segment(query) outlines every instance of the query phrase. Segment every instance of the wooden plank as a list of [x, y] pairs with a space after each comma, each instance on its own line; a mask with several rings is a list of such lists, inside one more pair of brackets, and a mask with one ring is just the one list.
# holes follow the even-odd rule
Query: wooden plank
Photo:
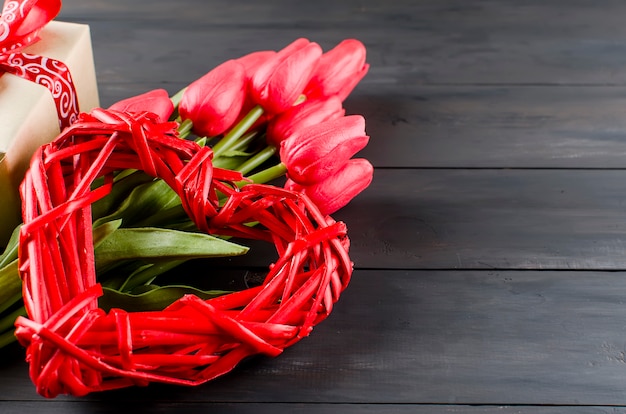
[[412, 414], [552, 414], [605, 414], [618, 412], [623, 407], [602, 407], [514, 406], [473, 406], [451, 405], [420, 405], [404, 404], [400, 405], [380, 404], [303, 404], [281, 403], [208, 403], [186, 402], [153, 403], [148, 405], [111, 402], [86, 403], [70, 402], [30, 402], [24, 403], [9, 402], [0, 404], [4, 414], [42, 413], [51, 414], [57, 413], [70, 414], [82, 414], [87, 411], [96, 414], [130, 411], [144, 412], [148, 406], [152, 414], [164, 413], [183, 412], [187, 414], [205, 414], [209, 411], [213, 414], [242, 414], [246, 413], [271, 414], [278, 412], [284, 412], [308, 414], [334, 414], [339, 412], [349, 414], [367, 413]]
[[[563, 87], [553, 88], [531, 87], [505, 87], [364, 85], [344, 103], [348, 113], [365, 115], [367, 131], [371, 137], [369, 145], [358, 155], [370, 159], [376, 167], [534, 168], [626, 168], [626, 118], [622, 113], [626, 105], [626, 89], [619, 87]], [[132, 84], [108, 83], [100, 85], [101, 105], [106, 107], [118, 100], [156, 88], [164, 88], [173, 94], [184, 87], [185, 83], [134, 83]]]
[[[304, 383], [290, 386], [290, 394], [274, 397], [283, 400], [345, 401], [378, 403], [509, 404], [622, 404], [626, 382], [624, 356], [624, 335], [626, 280], [624, 273], [550, 272], [423, 272], [359, 271], [330, 319], [320, 326], [307, 340], [285, 354], [283, 360], [270, 361], [260, 368], [261, 381], [269, 381], [268, 390], [276, 390], [295, 373], [302, 372]], [[219, 396], [238, 384], [241, 377], [234, 376], [216, 385]], [[259, 367], [251, 365], [244, 372], [258, 374]], [[246, 387], [255, 388], [249, 381]]]
[[348, 112], [362, 114], [366, 117], [370, 142], [360, 155], [372, 160], [377, 167], [408, 167], [569, 168], [626, 168], [626, 119], [622, 112], [626, 105], [626, 89], [619, 87], [527, 87], [390, 85], [367, 84], [360, 87], [344, 104]]
[[357, 266], [364, 268], [438, 268], [577, 269], [626, 269], [626, 255], [624, 195], [626, 191], [626, 172], [619, 170], [426, 170], [412, 169], [386, 170], [376, 170], [373, 185], [334, 216], [348, 224], [352, 242], [351, 254]]
[[[445, 405], [582, 405], [621, 405], [626, 387], [625, 336], [623, 327], [626, 319], [626, 272], [516, 271], [418, 271], [358, 270], [331, 316], [316, 328], [310, 336], [275, 359], [259, 358], [249, 360], [233, 373], [206, 385], [193, 388], [152, 385], [84, 397], [85, 406], [102, 407], [116, 403], [147, 403], [154, 406], [187, 402], [329, 404], [443, 404], [439, 412], [445, 412]], [[43, 401], [29, 384], [26, 367], [14, 359], [5, 361], [0, 373], [0, 401]], [[77, 401], [62, 396], [54, 402]]]
[[[303, 341], [275, 359], [253, 358], [228, 376], [196, 389], [157, 385], [47, 402], [35, 394], [19, 346], [0, 357], [0, 410], [4, 412], [114, 412], [123, 407], [161, 412], [261, 412], [278, 411], [328, 412], [507, 413], [607, 412], [624, 410], [625, 369], [624, 310], [624, 184], [626, 171], [553, 170], [597, 168], [623, 169], [624, 52], [626, 3], [608, 0], [544, 1], [448, 0], [444, 2], [351, 0], [304, 3], [285, 0], [241, 3], [222, 0], [189, 0], [184, 2], [101, 0], [65, 0], [60, 19], [91, 24], [103, 106], [157, 86], [173, 93], [220, 62], [256, 49], [279, 48], [297, 37], [306, 36], [328, 48], [345, 37], [358, 37], [367, 44], [372, 71], [346, 103], [349, 112], [366, 114], [372, 142], [363, 153], [378, 167], [372, 187], [335, 216], [348, 222], [357, 269], [353, 281], [329, 319]], [[272, 253], [258, 249], [244, 266], [266, 266]], [[502, 168], [549, 168], [542, 170], [510, 170]]]
[[[375, 41], [370, 47], [372, 71], [346, 103], [349, 113], [363, 113], [368, 118], [368, 131], [372, 137], [370, 145], [362, 154], [381, 167], [437, 167], [582, 168], [623, 168], [625, 155], [623, 147], [625, 125], [621, 110], [625, 105], [624, 89], [620, 87], [520, 87], [510, 86], [474, 87], [428, 86], [426, 82], [407, 79], [407, 74], [387, 60], [376, 60], [377, 51], [388, 49]], [[162, 19], [178, 5], [140, 5], [130, 8], [124, 3], [81, 2], [64, 6], [61, 18], [86, 22], [91, 25], [103, 106], [154, 87], [164, 87], [172, 94], [223, 61], [257, 49], [277, 48], [296, 37], [300, 28], [287, 25], [285, 16], [293, 16], [294, 21], [317, 21], [317, 15], [307, 9], [281, 4], [276, 15], [269, 13], [272, 4], [259, 3], [254, 6], [215, 7], [216, 3], [202, 2], [177, 14], [186, 24], [173, 22], [171, 29]], [[479, 14], [500, 13], [502, 7], [527, 10], [517, 18], [529, 25], [534, 12], [546, 15], [544, 3], [516, 6], [488, 3], [476, 8], [467, 6], [461, 13], [449, 5], [433, 6], [421, 1], [412, 6], [399, 2], [387, 14], [392, 15], [406, 9], [408, 15], [458, 16], [458, 30], [477, 19]], [[339, 26], [358, 5], [348, 2], [330, 18], [338, 29], [318, 32], [314, 38], [329, 47], [345, 36]], [[583, 19], [593, 20], [595, 14], [584, 1], [565, 8], [572, 19], [557, 24], [582, 24]], [[380, 38], [387, 36], [387, 26], [377, 22], [377, 6], [367, 4], [357, 16], [371, 23]], [[406, 51], [397, 53], [413, 65], [433, 57], [428, 54]], [[262, 24], [258, 17], [270, 15], [283, 25]], [[492, 63], [488, 67], [508, 75], [512, 72]], [[451, 83], [492, 83], [479, 80], [460, 80]], [[605, 24], [607, 38], [618, 33]], [[619, 13], [620, 2], [606, 5]], [[584, 43], [582, 30], [578, 43], [573, 39], [568, 45]], [[579, 57], [591, 52], [586, 50], [570, 54]], [[617, 56], [612, 53], [601, 60], [604, 68], [608, 58]], [[419, 43], [420, 37], [400, 35]], [[428, 21], [431, 26], [442, 19], [434, 17]], [[98, 10], [97, 18], [86, 18], [94, 13], [92, 6]], [[467, 67], [455, 73], [468, 74]], [[265, 30], [273, 30], [270, 34], [258, 33]], [[528, 45], [528, 53], [537, 49]], [[396, 30], [409, 30], [399, 25]], [[137, 18], [137, 25], [128, 23]], [[579, 68], [574, 63], [567, 68]]]
[[203, 73], [207, 65], [257, 49], [279, 48], [297, 37], [308, 37], [328, 48], [347, 37], [358, 37], [369, 47], [372, 68], [367, 82], [410, 83], [585, 84], [625, 84], [626, 31], [621, 18], [626, 12], [626, 4], [618, 1], [504, 1], [481, 0], [468, 3], [463, 0], [440, 2], [403, 0], [385, 4], [375, 0], [351, 0], [338, 3], [331, 0], [320, 0], [307, 5], [281, 0], [268, 2], [238, 3], [225, 0], [191, 1], [181, 6], [176, 2], [133, 1], [132, 6], [122, 0], [108, 2], [74, 0], [65, 2], [59, 19], [91, 24], [101, 81], [186, 80], [189, 76]]
[[[370, 159], [376, 167], [401, 167], [540, 168], [626, 168], [626, 118], [622, 113], [626, 105], [626, 89], [619, 87], [561, 87], [553, 88], [529, 87], [422, 86], [380, 85], [363, 85], [344, 104], [350, 114], [362, 114], [367, 119], [367, 132], [371, 137], [369, 145], [358, 155]], [[184, 87], [185, 83], [144, 83], [130, 85], [122, 83], [106, 83], [100, 85], [101, 105], [106, 107], [118, 100], [156, 88], [165, 88], [171, 95]]]
[[[555, 170], [377, 169], [372, 185], [344, 208], [332, 216], [347, 223], [351, 240], [351, 257], [357, 268], [376, 269], [545, 269], [626, 270], [626, 213], [624, 206], [626, 170]], [[253, 250], [245, 256], [222, 261], [218, 259], [209, 261], [214, 266], [265, 268], [275, 259], [274, 247], [261, 243], [252, 243]], [[201, 272], [205, 263], [191, 266]]]

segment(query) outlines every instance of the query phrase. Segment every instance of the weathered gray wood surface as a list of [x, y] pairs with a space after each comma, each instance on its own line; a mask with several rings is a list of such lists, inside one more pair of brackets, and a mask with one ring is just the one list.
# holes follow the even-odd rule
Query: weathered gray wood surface
[[[249, 361], [236, 372], [205, 386], [186, 388], [157, 385], [89, 396], [84, 399], [95, 405], [101, 401], [157, 402], [213, 401], [248, 404], [257, 402], [315, 404], [327, 403], [412, 404], [436, 403], [447, 404], [557, 404], [612, 405], [621, 404], [626, 383], [626, 348], [623, 331], [625, 318], [626, 272], [494, 271], [426, 271], [364, 270], [355, 272], [354, 279], [331, 317], [315, 329], [311, 336], [275, 359], [260, 358]], [[11, 363], [5, 368], [14, 377], [0, 388], [0, 400], [31, 400], [35, 395], [24, 372], [25, 364]], [[75, 399], [59, 397], [60, 401], [77, 403]]]
[[[29, 379], [20, 347], [11, 347], [0, 359], [0, 413], [45, 412], [116, 412], [122, 408], [157, 412], [250, 412], [495, 413], [593, 413], [626, 412], [626, 25], [626, 3], [612, 0], [540, 1], [486, 0], [392, 1], [363, 0], [299, 2], [280, 0], [253, 2], [190, 0], [181, 1], [65, 0], [60, 20], [88, 23], [91, 27], [102, 105], [160, 86], [173, 93], [221, 62], [254, 50], [279, 48], [298, 37], [309, 37], [327, 49], [346, 37], [357, 37], [367, 45], [371, 72], [345, 103], [348, 112], [365, 114], [372, 143], [362, 152], [377, 168], [373, 185], [336, 216], [349, 224], [355, 268], [354, 279], [329, 319], [316, 328], [311, 336], [274, 359], [254, 358], [227, 376], [195, 389], [154, 385], [79, 398], [62, 397], [50, 402], [37, 396]], [[241, 266], [259, 266], [268, 258], [251, 256]]]

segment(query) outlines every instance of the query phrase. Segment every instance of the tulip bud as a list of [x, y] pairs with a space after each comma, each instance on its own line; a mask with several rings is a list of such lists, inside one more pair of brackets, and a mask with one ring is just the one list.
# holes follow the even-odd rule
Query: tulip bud
[[322, 54], [321, 46], [305, 39], [298, 39], [258, 66], [251, 80], [251, 92], [253, 99], [267, 111], [274, 114], [282, 112], [291, 107], [302, 93], [306, 85], [308, 84]]
[[282, 113], [278, 115], [269, 122], [266, 133], [267, 140], [269, 144], [279, 148], [280, 143], [299, 130], [308, 128], [326, 121], [338, 118], [344, 115], [345, 111], [342, 106], [342, 102], [336, 97], [332, 97], [324, 100], [308, 100], [298, 105], [294, 106]]
[[349, 203], [355, 197], [369, 186], [373, 178], [373, 166], [365, 159], [350, 159], [334, 174], [323, 181], [307, 186], [302, 186], [291, 180], [287, 180], [285, 184], [286, 189], [294, 191], [302, 192], [310, 198], [318, 207], [323, 214], [328, 215], [337, 211]]
[[330, 120], [308, 128], [299, 130], [281, 143], [280, 152], [280, 159], [287, 168], [287, 176], [294, 181], [302, 185], [309, 185], [323, 180], [332, 175], [340, 168], [355, 154], [367, 145], [369, 138], [365, 133], [365, 122], [363, 117], [359, 115], [352, 115]]
[[193, 129], [196, 134], [202, 136], [216, 136], [228, 130], [236, 121], [244, 103], [246, 80], [244, 66], [235, 60], [229, 60], [216, 67], [199, 79], [190, 84], [182, 96], [179, 108], [180, 115], [183, 120], [190, 119], [193, 123]]
[[370, 65], [365, 62], [366, 56], [366, 50], [364, 45], [359, 41], [355, 39], [346, 39], [340, 43], [333, 49], [323, 54], [316, 70], [313, 74], [310, 82], [305, 89], [304, 93], [307, 97], [312, 98], [327, 97], [335, 95], [339, 97], [341, 101], [345, 100], [350, 93], [367, 73]]
[[173, 104], [166, 90], [162, 89], [156, 89], [146, 93], [122, 100], [110, 106], [109, 109], [122, 112], [133, 113], [150, 112], [156, 114], [158, 117], [160, 122], [167, 122], [174, 109]]
[[246, 75], [247, 81], [250, 81], [257, 70], [260, 66], [276, 55], [276, 51], [271, 51], [258, 51], [250, 53], [241, 57], [236, 60], [243, 65]]

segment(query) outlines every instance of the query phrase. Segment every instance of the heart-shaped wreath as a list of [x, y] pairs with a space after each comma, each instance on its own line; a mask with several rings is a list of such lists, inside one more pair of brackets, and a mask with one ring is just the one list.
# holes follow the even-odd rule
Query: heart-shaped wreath
[[[31, 377], [41, 395], [52, 397], [62, 393], [80, 395], [92, 392], [154, 382], [194, 385], [208, 381], [233, 369], [243, 358], [255, 354], [278, 355], [283, 349], [309, 334], [312, 328], [327, 316], [349, 281], [352, 271], [345, 225], [326, 216], [303, 194], [259, 183], [238, 187], [241, 174], [212, 167], [212, 149], [178, 137], [170, 123], [162, 123], [150, 113], [129, 114], [121, 111], [96, 109], [65, 130], [56, 140], [38, 150], [22, 185], [24, 223], [20, 235], [20, 271], [22, 276], [24, 301], [29, 317], [18, 317], [16, 335], [27, 351]], [[93, 243], [92, 204], [111, 191], [115, 173], [124, 169], [138, 169], [163, 180], [179, 195], [186, 212], [202, 231], [213, 234], [263, 240], [274, 244], [278, 257], [261, 285], [207, 300], [186, 294], [162, 311], [127, 312], [121, 309], [102, 310], [97, 303], [102, 290], [96, 278]], [[95, 180], [105, 183], [94, 187]]]

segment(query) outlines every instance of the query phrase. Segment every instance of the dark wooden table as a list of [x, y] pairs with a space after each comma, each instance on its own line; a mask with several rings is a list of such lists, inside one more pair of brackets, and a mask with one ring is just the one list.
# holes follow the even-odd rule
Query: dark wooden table
[[298, 37], [308, 37], [328, 49], [344, 38], [355, 37], [366, 43], [371, 72], [345, 103], [348, 113], [364, 113], [372, 143], [362, 153], [377, 167], [371, 187], [335, 216], [349, 225], [356, 268], [353, 280], [330, 317], [307, 338], [275, 358], [253, 358], [225, 377], [196, 388], [154, 385], [75, 398], [42, 399], [29, 381], [22, 350], [16, 345], [3, 353], [0, 366], [0, 413], [99, 413], [119, 411], [121, 407], [149, 412], [266, 413], [274, 412], [331, 413], [578, 413], [626, 411], [626, 24], [626, 2], [605, 0], [480, 0], [394, 1], [362, 0], [297, 2], [285, 0], [246, 1], [218, 0], [66, 0], [59, 20], [90, 24], [102, 105], [160, 86], [173, 93], [221, 62], [258, 49], [278, 49]]

